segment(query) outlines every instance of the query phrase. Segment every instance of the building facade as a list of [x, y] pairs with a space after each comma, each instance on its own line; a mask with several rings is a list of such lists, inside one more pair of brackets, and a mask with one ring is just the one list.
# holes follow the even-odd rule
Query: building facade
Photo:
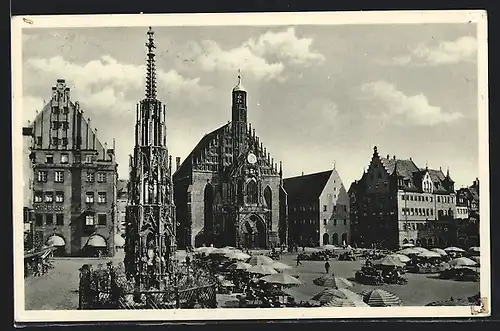
[[58, 253], [65, 255], [83, 255], [104, 252], [110, 256], [114, 254], [114, 223], [115, 219], [117, 166], [113, 149], [109, 149], [97, 139], [95, 131], [91, 127], [90, 119], [86, 119], [77, 102], [72, 102], [70, 98], [70, 90], [63, 79], [59, 79], [52, 89], [52, 98], [36, 116], [30, 127], [34, 139], [30, 147], [32, 160], [33, 182], [31, 193], [33, 198], [35, 240], [58, 247]]
[[117, 182], [117, 195], [116, 202], [117, 200], [116, 206], [117, 214], [116, 229], [116, 233], [121, 235], [125, 235], [126, 221], [126, 207], [128, 203], [128, 180], [119, 179]]
[[361, 179], [353, 183], [349, 190], [351, 209], [353, 239], [356, 245], [363, 247], [374, 247], [396, 248], [406, 243], [427, 247], [440, 247], [455, 244], [457, 231], [455, 219], [456, 199], [454, 188], [454, 183], [448, 172], [444, 174], [441, 169], [418, 168], [411, 158], [406, 160], [398, 159], [394, 156], [380, 157], [375, 146], [373, 155], [367, 171], [363, 173]]
[[23, 183], [22, 187], [23, 191], [23, 213], [24, 237], [25, 249], [29, 249], [34, 248], [33, 233], [34, 212], [33, 211], [33, 196], [32, 192], [33, 180], [33, 166], [31, 148], [33, 144], [33, 131], [31, 127], [25, 127], [22, 131], [23, 138], [22, 155], [22, 160], [23, 164], [22, 171], [22, 179]]
[[239, 82], [232, 92], [232, 121], [205, 135], [182, 163], [177, 159], [178, 168], [173, 176], [177, 223], [177, 239], [180, 247], [206, 245], [213, 244], [217, 246], [235, 246], [251, 248], [265, 248], [286, 242], [285, 205], [286, 196], [282, 186], [282, 167], [276, 164], [247, 120], [247, 93], [241, 83], [241, 76], [238, 76]]
[[338, 245], [346, 245], [350, 243], [349, 199], [342, 181], [335, 168], [332, 170], [284, 179], [284, 187], [287, 194], [289, 238], [289, 244], [301, 246]]
[[480, 231], [479, 224], [480, 221], [479, 179], [476, 179], [471, 186], [457, 190], [457, 208], [461, 211], [461, 215], [457, 215], [458, 220], [458, 245], [465, 247], [479, 246], [480, 243], [479, 238]]

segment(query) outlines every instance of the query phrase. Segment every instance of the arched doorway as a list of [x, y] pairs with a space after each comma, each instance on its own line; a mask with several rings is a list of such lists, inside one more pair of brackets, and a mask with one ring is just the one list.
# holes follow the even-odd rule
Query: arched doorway
[[210, 238], [213, 232], [213, 207], [214, 195], [212, 185], [208, 184], [205, 186], [204, 195], [204, 230], [205, 234]]
[[258, 248], [267, 248], [266, 237], [266, 229], [263, 221], [262, 220], [255, 217], [254, 222], [255, 220], [256, 229], [257, 231], [255, 241], [255, 246]]
[[53, 253], [54, 256], [64, 256], [65, 254], [65, 246], [66, 244], [64, 238], [61, 236], [56, 234], [52, 234], [47, 240], [47, 246], [50, 246], [55, 248], [54, 252]]
[[433, 245], [433, 239], [432, 238], [428, 238], [427, 243], [428, 247], [432, 247]]
[[326, 245], [330, 243], [329, 240], [330, 240], [329, 235], [328, 233], [324, 233], [323, 236], [323, 242], [322, 240], [323, 245]]
[[416, 246], [420, 247], [421, 245], [422, 247], [422, 243], [420, 239], [417, 239], [416, 242]]
[[339, 244], [338, 240], [339, 242], [338, 234], [336, 233], [334, 233], [332, 237], [332, 243], [333, 245], [337, 245]]
[[343, 233], [341, 237], [342, 243], [342, 245], [347, 245], [348, 243], [348, 238], [347, 233]]
[[242, 230], [243, 240], [243, 246], [246, 248], [253, 248], [253, 231], [252, 227], [248, 221], [246, 221], [244, 225]]
[[414, 245], [415, 243], [416, 242], [412, 239], [410, 239], [410, 244]]
[[405, 238], [403, 241], [403, 244], [408, 244], [409, 243], [408, 239]]

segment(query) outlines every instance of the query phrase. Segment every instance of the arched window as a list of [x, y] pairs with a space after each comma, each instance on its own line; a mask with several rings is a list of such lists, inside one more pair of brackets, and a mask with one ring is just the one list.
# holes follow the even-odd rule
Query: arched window
[[213, 198], [214, 200], [213, 193], [213, 189], [211, 185], [207, 184], [204, 191], [204, 230], [207, 231], [212, 231], [213, 229]]
[[325, 245], [329, 244], [329, 235], [328, 233], [324, 233], [323, 236], [323, 245]]
[[269, 186], [267, 186], [264, 191], [264, 200], [266, 205], [269, 210], [269, 217], [268, 228], [271, 229], [272, 221], [272, 192]]
[[251, 204], [256, 204], [258, 201], [258, 189], [256, 181], [252, 180], [248, 182], [246, 190], [247, 198], [247, 202]]

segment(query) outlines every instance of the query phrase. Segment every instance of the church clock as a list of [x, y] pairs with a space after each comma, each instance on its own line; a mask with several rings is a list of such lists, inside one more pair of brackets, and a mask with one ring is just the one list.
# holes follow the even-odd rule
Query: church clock
[[257, 162], [257, 158], [254, 153], [250, 153], [247, 155], [247, 159], [248, 163], [252, 164], [252, 165], [256, 163]]

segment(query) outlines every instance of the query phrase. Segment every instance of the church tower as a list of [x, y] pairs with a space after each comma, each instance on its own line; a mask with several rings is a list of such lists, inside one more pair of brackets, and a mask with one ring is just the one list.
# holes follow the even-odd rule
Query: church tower
[[168, 154], [166, 134], [166, 107], [157, 98], [155, 60], [155, 53], [154, 32], [149, 27], [147, 45], [147, 65], [145, 93], [145, 98], [137, 105], [136, 114], [134, 154], [130, 156], [130, 174], [129, 201], [126, 210], [126, 235], [125, 264], [128, 277], [135, 277], [136, 287], [140, 290], [146, 290], [152, 288], [162, 289], [165, 280], [173, 271], [176, 247], [173, 197], [171, 178], [172, 161]]
[[245, 150], [246, 139], [247, 133], [247, 93], [242, 84], [241, 70], [239, 71], [238, 80], [238, 84], [233, 88], [232, 95], [232, 122], [233, 144], [233, 164], [236, 164], [238, 158]]

